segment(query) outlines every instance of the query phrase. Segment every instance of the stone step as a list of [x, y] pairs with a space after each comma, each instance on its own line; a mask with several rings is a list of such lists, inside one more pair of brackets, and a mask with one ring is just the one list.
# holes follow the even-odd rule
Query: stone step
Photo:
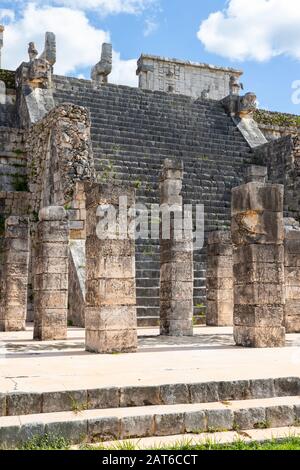
[[[189, 447], [198, 446], [207, 446], [208, 449], [211, 445], [222, 445], [235, 444], [239, 442], [247, 443], [256, 442], [262, 443], [276, 440], [281, 441], [289, 437], [300, 437], [300, 428], [295, 426], [261, 429], [249, 429], [241, 431], [237, 430], [233, 431], [214, 432], [195, 434], [188, 433], [176, 435], [162, 436], [156, 436], [141, 438], [134, 438], [115, 441], [107, 441], [101, 444], [101, 449], [106, 450], [114, 450], [118, 448], [137, 450], [149, 450], [158, 449], [158, 450], [186, 448], [187, 444]], [[99, 447], [99, 442], [89, 443], [89, 447]], [[72, 450], [77, 450], [80, 446], [73, 445]]]
[[273, 428], [299, 425], [300, 413], [300, 396], [295, 396], [262, 399], [174, 405], [152, 405], [148, 406], [85, 410], [75, 410], [67, 412], [56, 412], [41, 414], [25, 415], [4, 417], [0, 418], [0, 438], [1, 446], [5, 448], [11, 448], [37, 435], [49, 434], [63, 437], [74, 445], [83, 442], [103, 441], [114, 439], [124, 439], [175, 435], [188, 433], [197, 434], [204, 432], [215, 432], [235, 430], [243, 430], [263, 428]]
[[67, 411], [94, 409], [120, 408], [156, 405], [173, 405], [248, 400], [295, 396], [300, 396], [300, 377], [282, 377], [274, 379], [261, 379], [194, 383], [173, 383], [161, 385], [114, 387], [90, 389], [81, 389], [61, 390], [42, 392], [17, 392], [1, 393], [0, 398], [0, 407], [1, 417], [34, 414], [40, 414]]

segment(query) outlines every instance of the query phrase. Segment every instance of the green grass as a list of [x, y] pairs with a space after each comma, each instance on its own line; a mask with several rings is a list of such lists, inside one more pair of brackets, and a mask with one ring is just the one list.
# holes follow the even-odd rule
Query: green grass
[[[291, 436], [283, 439], [277, 439], [261, 442], [246, 442], [242, 439], [238, 439], [234, 443], [226, 444], [219, 444], [212, 440], [208, 439], [205, 443], [194, 445], [192, 441], [188, 439], [176, 442], [171, 446], [158, 446], [152, 447], [146, 450], [164, 451], [162, 450], [180, 451], [184, 450], [189, 451], [240, 451], [244, 450], [251, 451], [290, 450], [300, 450], [300, 437], [295, 437]], [[36, 436], [21, 446], [18, 450], [70, 450], [71, 446], [65, 438], [49, 435]], [[116, 441], [113, 446], [107, 447], [104, 442], [97, 445], [82, 444], [78, 450], [85, 450], [100, 451], [104, 450], [121, 451], [133, 451], [138, 449], [134, 442], [129, 441], [121, 442]]]

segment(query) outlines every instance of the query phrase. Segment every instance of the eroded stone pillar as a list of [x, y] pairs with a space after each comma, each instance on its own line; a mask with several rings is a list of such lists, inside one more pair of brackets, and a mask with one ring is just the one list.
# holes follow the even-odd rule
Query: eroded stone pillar
[[236, 247], [234, 254], [234, 338], [237, 345], [249, 347], [283, 347], [285, 343], [284, 312], [284, 268], [283, 264], [284, 254], [283, 242], [284, 238], [283, 211], [283, 185], [269, 184], [255, 182], [250, 182], [232, 190], [232, 240]]
[[191, 234], [191, 227], [186, 227], [186, 231], [183, 230], [183, 209], [181, 192], [182, 188], [183, 170], [183, 163], [179, 161], [166, 159], [161, 173], [160, 188], [160, 199], [162, 210], [160, 233], [160, 331], [161, 335], [177, 336], [193, 336], [193, 244]]
[[[85, 317], [86, 339], [86, 350], [97, 353], [130, 352], [136, 351], [137, 347], [136, 285], [135, 280], [135, 241], [128, 236], [128, 223], [130, 219], [128, 215], [127, 208], [118, 214], [119, 202], [120, 197], [127, 197], [127, 207], [134, 207], [135, 195], [134, 190], [111, 185], [94, 184], [92, 185], [86, 184], [87, 231], [86, 246], [86, 306]], [[106, 215], [109, 220], [114, 219], [116, 223], [112, 222], [105, 235], [98, 225]]]
[[300, 333], [300, 230], [298, 225], [298, 229], [290, 229], [285, 231], [285, 327], [287, 333]]
[[40, 210], [37, 231], [36, 254], [34, 270], [34, 339], [43, 341], [50, 340], [59, 340], [66, 339], [67, 335], [68, 282], [68, 256], [69, 226], [66, 212], [62, 206], [49, 206]]
[[233, 308], [234, 304], [233, 295], [233, 247], [231, 237], [231, 233], [227, 231], [218, 231], [209, 233], [208, 240], [207, 273], [206, 275], [207, 299], [206, 324], [210, 326], [233, 326]]
[[21, 331], [25, 329], [27, 306], [28, 271], [29, 267], [29, 222], [27, 217], [11, 216], [6, 219], [5, 228], [5, 234], [3, 256], [3, 263], [1, 285], [0, 325], [0, 331]]

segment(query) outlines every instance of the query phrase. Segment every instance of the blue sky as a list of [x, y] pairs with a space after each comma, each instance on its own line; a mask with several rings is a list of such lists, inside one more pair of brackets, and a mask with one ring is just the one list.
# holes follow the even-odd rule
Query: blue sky
[[246, 91], [253, 91], [257, 94], [260, 107], [300, 114], [300, 104], [292, 100], [292, 83], [300, 78], [300, 17], [299, 0], [90, 0], [8, 1], [0, 0], [0, 19], [6, 26], [3, 66], [14, 69], [21, 60], [26, 60], [27, 43], [31, 40], [35, 41], [40, 51], [43, 46], [43, 35], [46, 30], [51, 30], [57, 34], [58, 60], [56, 72], [89, 78], [90, 68], [99, 59], [101, 42], [109, 40], [114, 44], [114, 71], [112, 77], [112, 82], [136, 85], [136, 78], [134, 74], [136, 60], [142, 52], [234, 67], [244, 70], [243, 82]]

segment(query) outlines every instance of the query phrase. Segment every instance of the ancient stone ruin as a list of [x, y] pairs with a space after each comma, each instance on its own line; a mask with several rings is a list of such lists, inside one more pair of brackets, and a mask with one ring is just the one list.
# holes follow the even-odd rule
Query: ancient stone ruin
[[[93, 67], [90, 81], [55, 75], [56, 49], [55, 34], [46, 32], [44, 52], [39, 53], [31, 41], [28, 50], [29, 58], [14, 71], [1, 70], [0, 136], [1, 282], [0, 330], [19, 330], [25, 328], [25, 321], [34, 322], [34, 338], [41, 340], [66, 339], [68, 324], [86, 329], [86, 349], [91, 352], [106, 353], [135, 351], [137, 347], [137, 326], [160, 327], [161, 336], [191, 336], [195, 325], [233, 326], [237, 345], [257, 347], [284, 346], [286, 332], [299, 332], [299, 230], [283, 228], [283, 219], [299, 222], [299, 141], [297, 128], [271, 126], [272, 114], [256, 110], [256, 93], [242, 93], [242, 71], [146, 55], [141, 56], [137, 65], [139, 89], [109, 84], [109, 76], [112, 70], [112, 45], [103, 43], [101, 61]], [[147, 213], [144, 229], [135, 237], [127, 231], [125, 239], [120, 239], [118, 221], [112, 238], [98, 239], [99, 205], [116, 206], [119, 198], [126, 196], [133, 208], [122, 221], [132, 228], [132, 213]], [[195, 247], [195, 206], [204, 205], [204, 246]], [[0, 27], [0, 48], [3, 42], [3, 27]], [[190, 214], [189, 223], [185, 221], [185, 214]]]

